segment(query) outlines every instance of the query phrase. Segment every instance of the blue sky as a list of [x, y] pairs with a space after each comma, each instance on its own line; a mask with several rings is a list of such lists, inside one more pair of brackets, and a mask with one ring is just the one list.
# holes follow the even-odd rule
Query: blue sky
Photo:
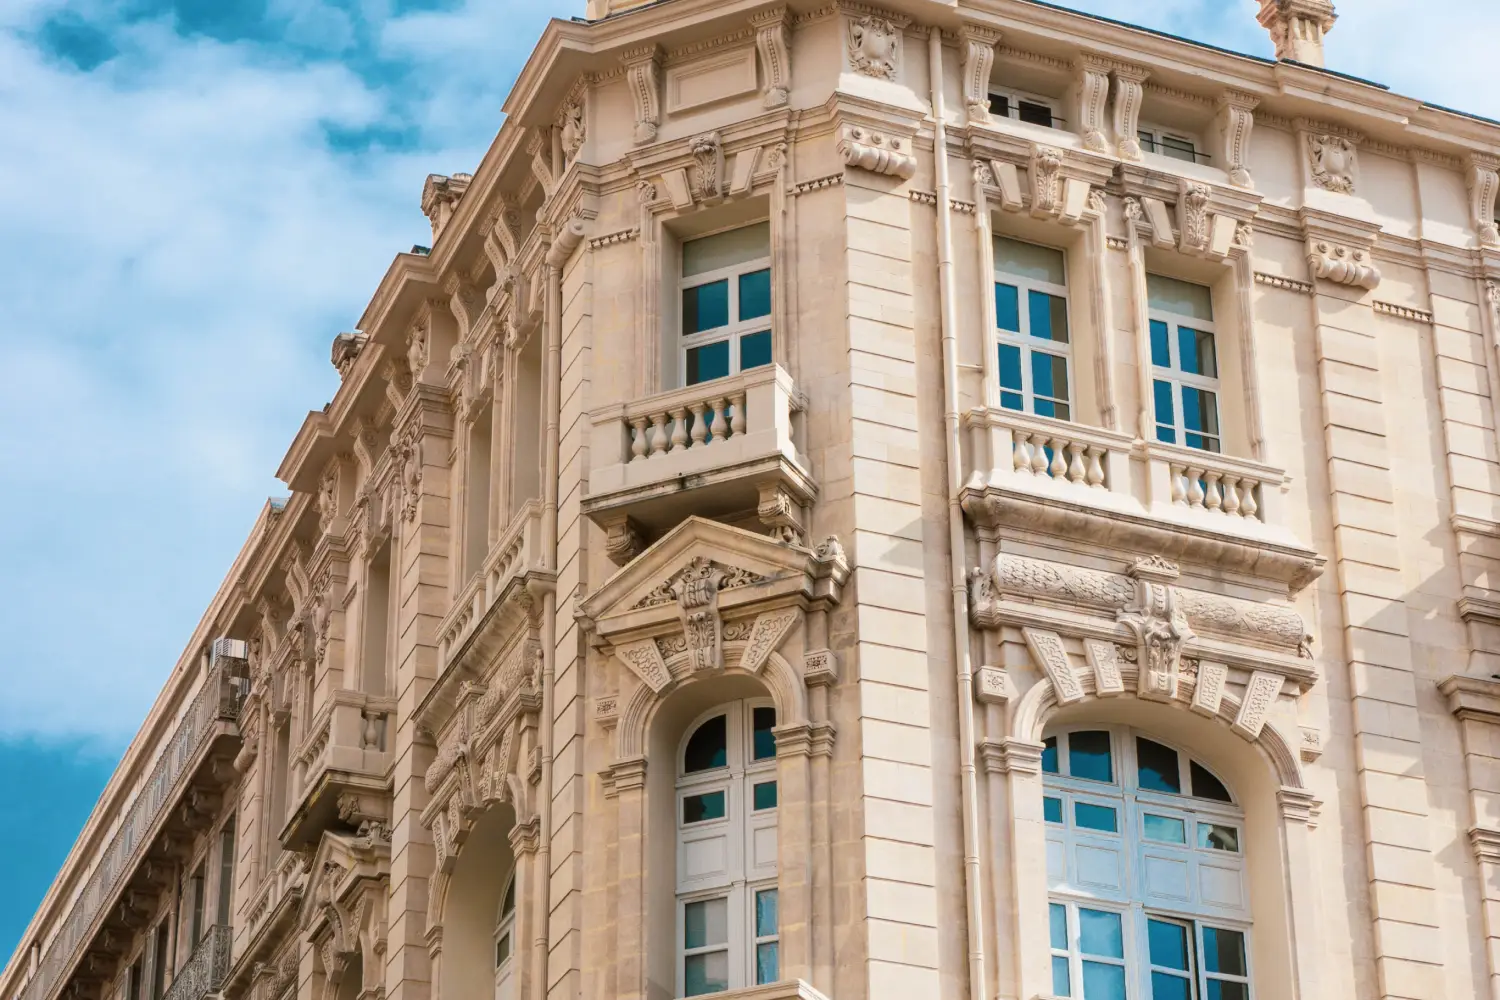
[[[585, 0], [0, 0], [0, 470], [0, 886], [0, 956], [8, 955], [109, 774], [201, 615], [268, 494], [281, 492], [272, 474], [307, 410], [326, 403], [337, 383], [327, 355], [332, 335], [352, 326], [394, 253], [430, 237], [417, 203], [425, 174], [472, 171], [500, 125], [501, 102], [548, 16], [582, 15]], [[1491, 0], [1431, 0], [1414, 19], [1408, 0], [1347, 0], [1330, 42], [1330, 66], [1438, 103], [1500, 118], [1500, 90], [1485, 76], [1500, 10]], [[1270, 54], [1250, 0], [1079, 0], [1071, 6], [1249, 52]]]

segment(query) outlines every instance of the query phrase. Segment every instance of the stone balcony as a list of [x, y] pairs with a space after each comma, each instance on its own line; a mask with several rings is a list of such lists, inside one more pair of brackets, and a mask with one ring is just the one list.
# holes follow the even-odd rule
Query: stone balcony
[[802, 540], [803, 508], [816, 497], [816, 487], [798, 443], [804, 404], [788, 372], [779, 366], [770, 366], [591, 412], [591, 455], [598, 464], [592, 468], [582, 510], [609, 533], [607, 553], [622, 565], [655, 538], [690, 514], [726, 519], [756, 517], [773, 532], [791, 540]]
[[439, 663], [441, 672], [462, 655], [477, 633], [482, 630], [494, 611], [511, 595], [513, 588], [545, 565], [542, 540], [541, 504], [532, 499], [523, 505], [494, 545], [481, 570], [460, 593], [452, 609], [438, 626]]
[[176, 973], [164, 996], [164, 1000], [201, 1000], [218, 993], [224, 984], [230, 968], [232, 929], [227, 925], [216, 925], [208, 928], [187, 961]]
[[134, 797], [40, 961], [36, 973], [14, 1000], [50, 1000], [62, 993], [81, 998], [102, 996], [110, 984], [104, 978], [147, 922], [160, 894], [168, 889], [192, 839], [212, 824], [224, 795], [236, 777], [231, 764], [241, 741], [236, 723], [247, 685], [243, 643], [218, 639], [203, 683], [158, 754], [155, 765], [137, 785]]
[[387, 819], [388, 773], [393, 757], [390, 748], [394, 725], [395, 699], [375, 696], [352, 690], [337, 690], [313, 719], [308, 735], [291, 760], [292, 809], [279, 838], [284, 848], [295, 851], [316, 844], [322, 832], [340, 823], [354, 829], [364, 821]]
[[1261, 463], [1205, 451], [1135, 439], [1130, 435], [1006, 409], [972, 409], [964, 418], [969, 441], [968, 474], [962, 492], [963, 506], [973, 521], [1002, 535], [1023, 531], [1052, 536], [1064, 543], [1140, 555], [1157, 555], [1239, 573], [1298, 592], [1320, 573], [1325, 560], [1300, 541], [1284, 522], [1284, 491], [1289, 481], [1284, 471]]

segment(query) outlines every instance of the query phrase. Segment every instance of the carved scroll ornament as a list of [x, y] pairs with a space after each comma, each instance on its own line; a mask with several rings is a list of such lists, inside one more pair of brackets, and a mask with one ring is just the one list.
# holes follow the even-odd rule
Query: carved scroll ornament
[[898, 137], [889, 136], [858, 126], [846, 126], [842, 129], [838, 145], [838, 150], [846, 165], [873, 172], [908, 179], [916, 172], [916, 159], [909, 151], [907, 142]]
[[1367, 251], [1357, 248], [1351, 248], [1318, 239], [1308, 241], [1307, 259], [1312, 277], [1373, 291], [1380, 283], [1382, 275], [1378, 267], [1371, 261]]
[[897, 76], [897, 61], [899, 57], [901, 40], [901, 29], [889, 19], [875, 15], [865, 15], [849, 22], [847, 46], [850, 65], [858, 73], [878, 79], [895, 80]]

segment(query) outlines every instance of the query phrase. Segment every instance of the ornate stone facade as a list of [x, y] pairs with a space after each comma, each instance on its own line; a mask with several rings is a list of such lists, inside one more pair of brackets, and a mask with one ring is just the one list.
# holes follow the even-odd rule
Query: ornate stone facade
[[[1259, 0], [1282, 62], [1273, 65], [1049, 8], [958, 0], [760, 4], [587, 0], [587, 19], [550, 24], [484, 163], [423, 185], [432, 252], [398, 255], [355, 331], [333, 338], [338, 393], [306, 420], [277, 472], [291, 494], [269, 504], [0, 982], [0, 1000], [131, 1000], [132, 975], [186, 1000], [668, 1000], [709, 984], [740, 1000], [995, 1000], [1057, 996], [1081, 982], [1080, 919], [1133, 919], [1114, 961], [1138, 999], [1152, 991], [1148, 926], [1240, 944], [1180, 970], [1195, 997], [1245, 982], [1257, 997], [1482, 998], [1500, 977], [1500, 593], [1500, 459], [1496, 439], [1500, 290], [1498, 129], [1320, 69], [1335, 12], [1326, 0]], [[692, 921], [722, 903], [724, 941]]]

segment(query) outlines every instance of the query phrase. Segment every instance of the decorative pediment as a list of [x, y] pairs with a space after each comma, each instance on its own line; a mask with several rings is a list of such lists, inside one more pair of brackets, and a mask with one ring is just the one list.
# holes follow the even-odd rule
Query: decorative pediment
[[333, 971], [342, 972], [342, 958], [362, 950], [369, 957], [385, 949], [385, 900], [387, 896], [390, 867], [390, 839], [388, 826], [372, 825], [357, 835], [325, 833], [313, 858], [299, 922], [305, 940], [318, 944], [325, 958], [325, 974], [331, 960]]

